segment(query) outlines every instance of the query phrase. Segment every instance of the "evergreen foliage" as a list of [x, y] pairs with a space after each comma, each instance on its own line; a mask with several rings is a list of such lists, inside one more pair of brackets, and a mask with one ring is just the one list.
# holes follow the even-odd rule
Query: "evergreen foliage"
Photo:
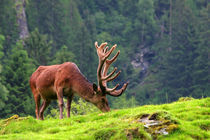
[[0, 34], [0, 61], [2, 59], [4, 55], [3, 48], [3, 43], [5, 39], [5, 37], [4, 36]]
[[46, 65], [48, 64], [50, 60], [50, 56], [52, 47], [52, 41], [48, 41], [48, 37], [49, 36], [40, 34], [38, 29], [36, 28], [35, 30], [30, 33], [29, 37], [24, 40], [25, 47], [26, 51], [27, 49], [28, 55], [33, 61], [34, 65], [36, 65], [38, 67], [40, 65]]
[[29, 83], [28, 81], [30, 76], [34, 70], [34, 67], [31, 61], [28, 57], [27, 51], [25, 50], [24, 49], [21, 41], [20, 41], [12, 48], [11, 53], [8, 58], [4, 60], [4, 63], [2, 73], [2, 81], [4, 85], [5, 85], [9, 92], [8, 100], [6, 101], [6, 105], [4, 109], [1, 113], [1, 117], [7, 117], [12, 114], [18, 114], [22, 115], [29, 114], [33, 114], [34, 105], [32, 105], [33, 97], [32, 99], [32, 94], [30, 91]]
[[[207, 79], [209, 79], [207, 72], [204, 67], [208, 67], [209, 65], [207, 54], [208, 50], [206, 45], [201, 45], [201, 40], [199, 36], [200, 35], [198, 24], [199, 18], [196, 16], [186, 1], [178, 1], [178, 0], [173, 3], [172, 18], [171, 24], [172, 28], [172, 33], [171, 38], [166, 35], [162, 38], [159, 45], [163, 45], [159, 50], [159, 65], [160, 63], [158, 75], [158, 80], [162, 85], [158, 86], [162, 88], [157, 93], [163, 94], [162, 97], [164, 97], [167, 92], [167, 97], [169, 101], [173, 101], [180, 97], [184, 96], [188, 96], [199, 97], [201, 93], [204, 96], [208, 96], [210, 92], [206, 89], [208, 85]], [[205, 80], [204, 80], [202, 85], [200, 81], [202, 78], [195, 75], [199, 73], [199, 70], [196, 70], [198, 67], [200, 64], [199, 69], [201, 68], [203, 72], [201, 73], [205, 75]], [[202, 87], [204, 83], [205, 87], [200, 92], [198, 87]], [[202, 56], [199, 52], [204, 49], [206, 54], [203, 52]], [[203, 69], [202, 67], [200, 63], [204, 62], [203, 63]], [[203, 57], [201, 61], [201, 57]]]
[[[2, 78], [1, 72], [2, 74], [2, 65], [0, 62], [0, 77], [1, 75], [0, 80], [0, 94], [1, 92], [0, 101], [0, 112], [4, 112], [6, 107], [6, 101], [8, 101], [9, 92], [6, 87], [2, 84], [2, 80], [1, 76]], [[0, 61], [1, 59], [4, 55], [3, 50], [3, 46], [4, 36], [0, 35]], [[4, 117], [3, 116], [2, 117], [0, 113], [0, 118]]]
[[[210, 29], [209, 14], [210, 5], [207, 0], [195, 1], [197, 0], [138, 0], [109, 0], [101, 2], [96, 0], [28, 0], [18, 1], [25, 7], [27, 19], [27, 24], [30, 34], [23, 42], [19, 41], [19, 29], [17, 28], [18, 12], [14, 0], [0, 0], [0, 63], [1, 67], [0, 88], [1, 92], [0, 101], [0, 117], [5, 117], [15, 113], [23, 115], [34, 114], [33, 99], [28, 82], [29, 78], [35, 67], [42, 65], [46, 65], [57, 64], [69, 61], [76, 63], [84, 75], [92, 82], [96, 82], [96, 75], [98, 60], [95, 50], [94, 44], [95, 40], [101, 43], [106, 41], [109, 44], [118, 44], [118, 47], [121, 52], [117, 60], [111, 68], [117, 66], [122, 72], [120, 76], [114, 81], [113, 85], [120, 82], [121, 86], [126, 81], [130, 82], [128, 88], [122, 97], [118, 98], [113, 98], [109, 97], [110, 104], [112, 108], [125, 108], [137, 105], [148, 104], [157, 104], [174, 101], [183, 96], [191, 96], [195, 98], [206, 97], [210, 96], [209, 51], [209, 33]], [[142, 68], [142, 62], [147, 61], [148, 69]], [[135, 59], [141, 67], [135, 67], [132, 63]], [[142, 55], [145, 50], [150, 53]]]
[[56, 52], [55, 57], [51, 63], [54, 64], [61, 64], [65, 62], [75, 62], [76, 64], [76, 61], [75, 56], [72, 52], [68, 51], [67, 45], [66, 47], [65, 45], [61, 47], [61, 49]]
[[14, 7], [14, 2], [12, 1], [5, 0], [1, 0], [0, 3], [0, 34], [4, 35], [5, 39], [3, 51], [4, 51], [5, 55], [11, 50], [11, 45], [15, 45], [18, 38], [18, 32], [16, 18], [16, 13]]
[[174, 6], [172, 13], [173, 17], [172, 18], [172, 37], [171, 42], [169, 39], [169, 44], [168, 49], [165, 56], [167, 58], [163, 65], [164, 69], [162, 70], [161, 71], [161, 77], [159, 77], [160, 81], [162, 84], [163, 90], [169, 94], [170, 101], [172, 101], [182, 96], [188, 96], [190, 95], [192, 91], [193, 81], [193, 73], [194, 61], [196, 56], [195, 51], [198, 44], [197, 39], [198, 38], [196, 26], [197, 25], [196, 20], [190, 8], [186, 5], [185, 1], [178, 1], [178, 0], [173, 4]]

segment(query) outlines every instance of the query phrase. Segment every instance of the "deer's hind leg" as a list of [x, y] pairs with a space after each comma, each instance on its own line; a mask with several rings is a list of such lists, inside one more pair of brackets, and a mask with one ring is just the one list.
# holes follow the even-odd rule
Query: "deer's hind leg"
[[35, 103], [36, 108], [35, 111], [37, 120], [38, 118], [39, 120], [39, 113], [40, 103], [41, 97], [39, 93], [35, 90], [31, 91], [33, 92]]
[[57, 96], [59, 105], [60, 115], [60, 119], [63, 119], [63, 108], [64, 104], [63, 99], [63, 89], [64, 88], [61, 87], [57, 88]]
[[43, 101], [42, 105], [40, 109], [39, 118], [42, 120], [44, 120], [44, 112], [48, 105], [50, 104], [51, 100], [43, 100]]

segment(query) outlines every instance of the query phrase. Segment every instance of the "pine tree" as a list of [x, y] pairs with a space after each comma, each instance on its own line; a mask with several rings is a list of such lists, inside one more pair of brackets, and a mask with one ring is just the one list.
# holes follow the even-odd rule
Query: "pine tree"
[[196, 49], [197, 56], [195, 60], [195, 64], [193, 75], [193, 80], [194, 84], [192, 96], [197, 97], [205, 96], [203, 97], [210, 96], [210, 79], [209, 68], [210, 64], [209, 57], [209, 49], [210, 43], [209, 38], [210, 26], [209, 28], [210, 23], [209, 19], [210, 5], [209, 3], [205, 8], [202, 9], [199, 15], [200, 15], [199, 22], [199, 43], [197, 46], [197, 51]]
[[[0, 118], [5, 118], [4, 113], [8, 113], [7, 112], [8, 107], [6, 103], [8, 101], [9, 93], [9, 92], [6, 87], [2, 84], [1, 80], [2, 80], [0, 76], [0, 92], [1, 93], [0, 100], [0, 110], [1, 114], [0, 112]], [[0, 75], [1, 75], [2, 70], [2, 66], [0, 64]]]
[[34, 28], [38, 28], [41, 33], [44, 34], [48, 34], [49, 37], [54, 41], [53, 45], [54, 47], [52, 48], [54, 53], [60, 46], [64, 45], [63, 43], [65, 42], [66, 38], [63, 28], [64, 26], [64, 8], [62, 3], [61, 0], [47, 0], [41, 1], [43, 0], [39, 0], [35, 1], [29, 1], [29, 3], [27, 8], [27, 12], [29, 15], [33, 15], [35, 16], [30, 16], [28, 17], [29, 23], [33, 23], [29, 25], [29, 29], [33, 30], [32, 31], [36, 29]]
[[5, 37], [4, 36], [0, 34], [0, 61], [4, 55], [3, 48], [3, 43], [5, 39]]
[[[1, 92], [0, 101], [0, 112], [6, 112], [7, 108], [6, 103], [6, 101], [8, 101], [9, 92], [6, 88], [2, 83], [2, 74], [1, 76], [2, 69], [2, 65], [0, 62], [0, 94]], [[3, 50], [3, 46], [4, 36], [0, 35], [0, 61], [4, 55]], [[0, 114], [0, 118], [3, 118], [4, 117], [3, 114]]]
[[65, 62], [72, 62], [76, 63], [75, 55], [71, 52], [69, 51], [68, 50], [67, 46], [63, 45], [65, 46], [62, 46], [60, 50], [56, 52], [54, 59], [52, 62], [52, 64], [61, 64]]
[[12, 45], [15, 44], [16, 41], [19, 36], [18, 35], [18, 30], [16, 22], [16, 13], [14, 7], [14, 2], [12, 1], [5, 0], [1, 0], [0, 3], [0, 28], [1, 26], [0, 34], [4, 35], [5, 38], [3, 52], [4, 50], [5, 55], [7, 55], [6, 52], [7, 54], [10, 50]]
[[76, 3], [74, 0], [65, 0], [64, 4], [63, 2], [65, 17], [64, 21], [64, 26], [62, 27], [65, 32], [64, 31], [65, 36], [65, 40], [63, 45], [66, 45], [70, 51], [74, 53], [76, 57], [79, 55], [78, 43], [80, 43], [81, 40], [78, 39], [79, 35], [80, 35], [83, 22], [83, 21], [78, 10]]
[[160, 70], [159, 77], [160, 83], [162, 83], [162, 93], [165, 94], [167, 93], [170, 101], [176, 100], [178, 98], [182, 96], [190, 96], [192, 91], [193, 91], [192, 86], [193, 88], [193, 78], [194, 64], [196, 53], [196, 49], [198, 42], [198, 36], [196, 20], [195, 16], [189, 5], [187, 5], [186, 1], [177, 1], [172, 5], [174, 5], [172, 15], [173, 15], [172, 20], [172, 39], [171, 41], [169, 37], [166, 41], [168, 45], [167, 44], [164, 48], [166, 53], [161, 61], [163, 61], [162, 64], [162, 69]]
[[137, 17], [134, 24], [135, 28], [136, 34], [138, 36], [138, 40], [140, 41], [142, 45], [149, 45], [153, 44], [155, 39], [154, 36], [157, 29], [156, 30], [156, 25], [154, 17], [154, 12], [153, 1], [151, 0], [140, 0], [138, 3], [137, 7], [138, 9], [137, 13]]
[[34, 114], [34, 108], [32, 103], [33, 101], [32, 95], [30, 91], [29, 82], [29, 78], [31, 74], [34, 69], [34, 65], [31, 64], [31, 60], [28, 57], [27, 51], [23, 49], [23, 46], [21, 41], [19, 41], [13, 48], [10, 55], [9, 56], [4, 62], [2, 74], [2, 80], [9, 92], [9, 100], [5, 103], [7, 104], [7, 108], [4, 112], [0, 112], [3, 117], [6, 117], [13, 114], [25, 115]]
[[96, 54], [94, 45], [91, 41], [89, 32], [88, 31], [84, 25], [83, 25], [80, 30], [80, 31], [77, 35], [77, 45], [75, 42], [75, 47], [77, 48], [77, 52], [75, 53], [77, 58], [78, 65], [80, 69], [85, 76], [87, 76], [87, 78], [91, 80], [95, 80], [96, 78], [97, 62], [98, 60]]
[[40, 65], [47, 65], [49, 63], [51, 50], [52, 49], [51, 44], [52, 46], [52, 41], [48, 41], [48, 37], [49, 36], [40, 34], [38, 29], [37, 28], [32, 32], [30, 33], [29, 37], [25, 39], [24, 44], [25, 44], [24, 46], [28, 53], [28, 55], [32, 60], [33, 58], [33, 62], [36, 66], [37, 68]]
[[[135, 7], [132, 8], [135, 12], [136, 13], [130, 12], [134, 14], [130, 16], [133, 18], [129, 19], [132, 22], [127, 22], [125, 27], [126, 27], [127, 29], [123, 32], [126, 32], [126, 37], [127, 35], [128, 39], [127, 41], [131, 43], [128, 45], [133, 47], [132, 48], [131, 56], [133, 52], [138, 52], [139, 50], [139, 46], [150, 46], [154, 43], [155, 39], [155, 35], [157, 31], [157, 29], [154, 17], [154, 15], [155, 13], [153, 4], [154, 5], [152, 0], [139, 0], [138, 2], [137, 0]], [[126, 26], [128, 26], [129, 24], [131, 28], [127, 28]]]

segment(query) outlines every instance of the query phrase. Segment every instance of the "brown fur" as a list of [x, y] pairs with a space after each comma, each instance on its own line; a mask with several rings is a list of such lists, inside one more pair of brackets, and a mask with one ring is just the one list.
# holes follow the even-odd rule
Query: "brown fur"
[[[36, 107], [36, 115], [37, 119], [44, 119], [43, 114], [43, 113], [46, 108], [50, 103], [51, 100], [58, 99], [59, 103], [60, 113], [60, 118], [63, 118], [62, 111], [63, 113], [63, 96], [67, 97], [67, 115], [69, 118], [70, 114], [70, 108], [72, 99], [74, 94], [77, 94], [84, 99], [92, 103], [98, 107], [98, 108], [104, 112], [108, 111], [110, 110], [107, 99], [105, 95], [100, 93], [100, 91], [96, 90], [94, 92], [93, 85], [93, 84], [88, 81], [81, 73], [76, 64], [70, 62], [66, 62], [64, 63], [59, 65], [43, 66], [39, 66], [37, 70], [33, 73], [30, 79], [30, 85], [32, 92], [34, 96]], [[43, 99], [43, 103], [40, 109], [40, 101], [41, 97]]]

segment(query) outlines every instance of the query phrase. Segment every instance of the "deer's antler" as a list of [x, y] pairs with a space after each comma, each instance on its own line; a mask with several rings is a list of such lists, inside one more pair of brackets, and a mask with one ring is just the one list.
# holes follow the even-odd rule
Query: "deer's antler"
[[107, 46], [106, 48], [107, 43], [106, 42], [101, 44], [102, 45], [98, 46], [98, 42], [95, 42], [95, 45], [97, 52], [99, 60], [99, 62], [97, 72], [97, 76], [99, 88], [101, 89], [102, 93], [117, 97], [118, 96], [119, 96], [124, 92], [127, 87], [128, 83], [125, 83], [121, 89], [117, 90], [116, 90], [119, 85], [118, 83], [114, 88], [111, 89], [107, 87], [107, 82], [111, 81], [118, 77], [121, 71], [117, 72], [117, 73], [115, 76], [114, 73], [116, 72], [117, 68], [115, 67], [113, 71], [109, 74], [107, 75], [108, 70], [110, 66], [117, 58], [120, 52], [120, 51], [117, 52], [115, 56], [111, 59], [109, 60], [108, 58], [115, 49], [117, 45], [115, 44], [109, 51]]

